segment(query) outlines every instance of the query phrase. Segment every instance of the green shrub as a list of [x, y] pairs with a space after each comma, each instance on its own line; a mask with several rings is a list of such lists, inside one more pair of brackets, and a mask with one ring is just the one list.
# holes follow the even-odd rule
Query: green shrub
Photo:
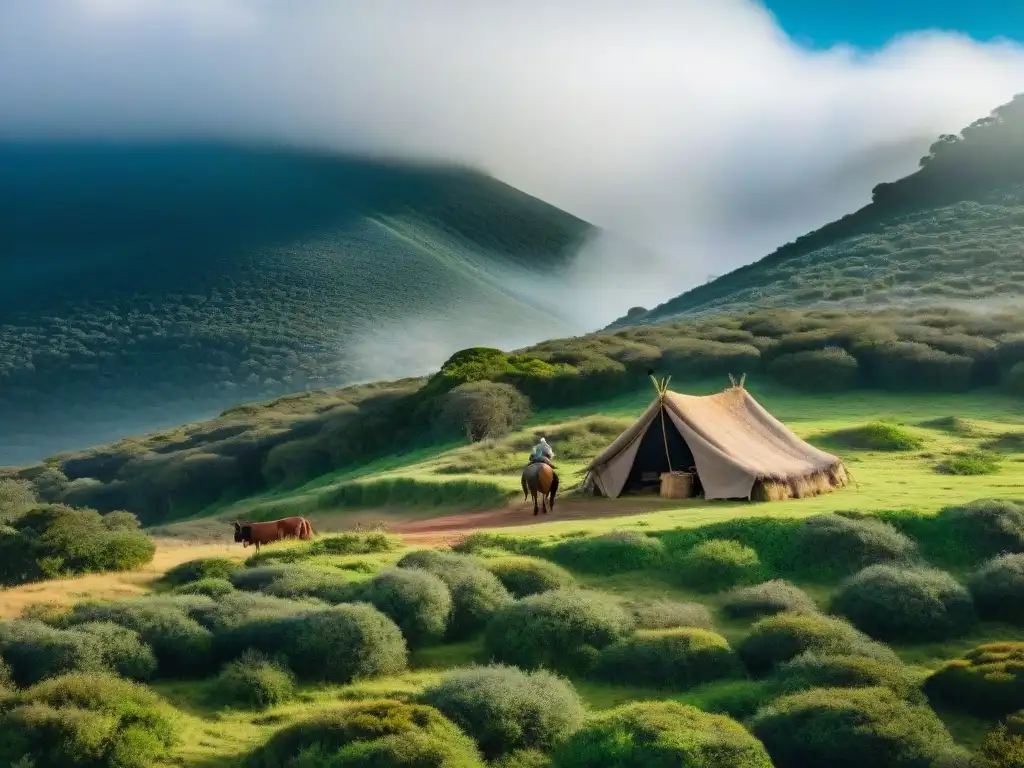
[[762, 567], [756, 551], [738, 542], [729, 540], [711, 540], [703, 543], [669, 562], [669, 568], [680, 582], [687, 586], [706, 591], [715, 591], [758, 580], [762, 572]]
[[416, 648], [438, 640], [444, 637], [452, 610], [452, 597], [447, 585], [436, 576], [424, 570], [412, 568], [396, 568], [380, 573], [369, 581], [353, 587], [352, 599], [369, 603], [395, 622], [402, 632], [410, 648]]
[[291, 543], [282, 547], [265, 549], [261, 552], [250, 556], [246, 561], [246, 567], [253, 568], [259, 566], [298, 563], [316, 557], [326, 555], [348, 555], [373, 554], [393, 551], [401, 547], [400, 539], [378, 531], [364, 533], [344, 533], [320, 537], [312, 541], [297, 543]]
[[[98, 768], [149, 768], [168, 755], [176, 740], [176, 730], [168, 707], [154, 694], [144, 687], [112, 676], [72, 674], [45, 681], [0, 702], [0, 764], [32, 765], [36, 768], [63, 768], [67, 766], [88, 766]], [[31, 762], [23, 762], [27, 755]]]
[[265, 566], [248, 567], [232, 574], [228, 579], [236, 589], [247, 591], [261, 591], [292, 569], [285, 565], [269, 565]]
[[808, 614], [817, 612], [817, 607], [813, 600], [802, 590], [785, 580], [774, 580], [734, 590], [725, 596], [722, 607], [725, 614], [731, 619], [754, 619], [781, 613], [799, 614], [804, 613]]
[[999, 456], [991, 452], [982, 450], [958, 451], [937, 463], [936, 471], [943, 474], [971, 476], [989, 475], [997, 473], [1002, 465]]
[[792, 693], [817, 688], [849, 688], [882, 687], [888, 689], [901, 698], [922, 703], [924, 699], [916, 674], [902, 663], [852, 655], [832, 655], [806, 652], [781, 665], [776, 671], [773, 683], [777, 690], [784, 693]]
[[434, 707], [476, 740], [486, 757], [493, 758], [522, 749], [550, 750], [576, 730], [584, 721], [584, 708], [580, 698], [570, 683], [548, 672], [524, 672], [515, 668], [500, 665], [459, 670], [448, 674], [440, 683], [423, 694], [423, 702]]
[[359, 703], [326, 712], [278, 731], [268, 742], [251, 753], [245, 763], [248, 768], [279, 768], [288, 764], [306, 768], [329, 768], [333, 766], [381, 766], [430, 766], [438, 768], [484, 768], [474, 742], [432, 707], [383, 700]]
[[992, 559], [972, 574], [969, 580], [969, 588], [980, 616], [986, 619], [1003, 620], [1020, 625], [1024, 625], [1024, 554], [1009, 554]]
[[822, 580], [837, 574], [847, 575], [874, 564], [903, 564], [911, 562], [917, 558], [917, 549], [913, 540], [888, 523], [867, 517], [855, 517], [836, 514], [824, 514], [805, 519], [799, 529], [798, 544], [803, 572], [816, 573]]
[[174, 588], [172, 592], [179, 595], [203, 595], [211, 597], [220, 597], [235, 591], [235, 589], [231, 582], [224, 578], [204, 578], [199, 580], [186, 583]]
[[570, 586], [574, 583], [573, 577], [566, 571], [553, 563], [537, 558], [523, 556], [502, 558], [485, 563], [487, 569], [494, 574], [514, 597], [519, 598]]
[[472, 442], [505, 436], [525, 421], [531, 414], [531, 404], [529, 399], [510, 384], [484, 381], [463, 384], [454, 388], [442, 397], [439, 422], [443, 429], [464, 435]]
[[225, 665], [212, 684], [215, 697], [221, 703], [256, 710], [265, 709], [288, 701], [295, 696], [295, 681], [290, 671], [274, 663], [264, 655], [251, 650], [245, 652], [237, 659]]
[[490, 768], [548, 768], [551, 764], [551, 759], [549, 755], [538, 750], [519, 750], [489, 763]]
[[586, 573], [609, 574], [659, 567], [664, 557], [664, 546], [659, 540], [635, 531], [616, 531], [605, 534], [560, 542], [549, 550], [549, 556], [557, 562], [573, 570]]
[[420, 549], [405, 555], [398, 563], [399, 568], [420, 568], [437, 576], [449, 587], [452, 600], [452, 611], [448, 627], [448, 636], [451, 640], [464, 638], [482, 629], [493, 615], [513, 599], [499, 580], [473, 557]]
[[158, 663], [158, 672], [164, 676], [190, 676], [204, 673], [210, 669], [212, 662], [212, 634], [188, 616], [182, 608], [145, 599], [135, 599], [126, 601], [76, 604], [63, 618], [63, 622], [71, 626], [94, 622], [111, 622], [135, 631], [145, 643], [152, 648]]
[[972, 768], [1021, 768], [1024, 764], [1024, 733], [1016, 731], [1005, 724], [1001, 724], [986, 734], [975, 757], [975, 762]]
[[819, 688], [783, 697], [761, 709], [750, 722], [751, 731], [765, 746], [776, 768], [803, 768], [820, 765], [832, 768], [862, 768], [866, 766], [898, 766], [926, 768], [943, 764], [959, 751], [939, 718], [928, 707], [912, 704], [898, 697], [886, 688]]
[[150, 646], [142, 642], [138, 632], [111, 622], [87, 622], [75, 626], [75, 631], [94, 637], [100, 642], [102, 658], [105, 666], [122, 677], [140, 681], [149, 680], [157, 670], [157, 660]]
[[570, 588], [543, 593], [506, 606], [497, 613], [488, 625], [485, 637], [486, 650], [498, 661], [528, 669], [543, 667], [567, 673], [584, 672], [590, 669], [599, 651], [627, 635], [632, 628], [632, 621], [613, 599], [600, 593]]
[[268, 655], [285, 657], [290, 667], [300, 679], [347, 683], [359, 679], [402, 672], [407, 665], [407, 646], [399, 628], [377, 609], [365, 604], [343, 604], [327, 609], [280, 617], [254, 619], [226, 630], [218, 635], [218, 648], [221, 655], [232, 659], [246, 649], [258, 650]]
[[695, 379], [758, 371], [761, 367], [761, 352], [753, 345], [724, 343], [683, 336], [677, 336], [665, 345], [660, 368], [679, 379], [697, 380]]
[[14, 682], [22, 686], [32, 685], [46, 678], [74, 672], [104, 672], [103, 648], [98, 638], [87, 634], [56, 629], [37, 621], [29, 620], [10, 621], [0, 621], [0, 657], [10, 669]]
[[717, 680], [745, 676], [743, 665], [725, 638], [709, 630], [689, 628], [642, 630], [603, 649], [598, 656], [595, 672], [600, 679], [613, 683], [682, 690]]
[[310, 597], [319, 599], [329, 603], [338, 603], [348, 601], [351, 591], [350, 579], [343, 572], [321, 568], [315, 568], [300, 566], [288, 566], [272, 581], [260, 589], [263, 593], [282, 598], [295, 598]]
[[964, 634], [977, 621], [970, 593], [948, 573], [931, 569], [877, 565], [866, 568], [845, 582], [832, 601], [833, 611], [848, 618], [856, 627], [877, 639], [913, 641], [945, 638]]
[[228, 579], [242, 568], [242, 564], [233, 559], [216, 557], [190, 560], [173, 567], [164, 574], [161, 581], [171, 587], [176, 587], [208, 579]]
[[218, 633], [256, 620], [286, 617], [321, 609], [328, 609], [328, 605], [312, 599], [294, 600], [247, 592], [232, 592], [206, 604], [194, 606], [188, 609], [188, 615], [211, 632]]
[[897, 657], [890, 649], [875, 642], [846, 622], [832, 617], [814, 614], [794, 614], [782, 613], [762, 619], [755, 623], [738, 648], [739, 653], [748, 669], [755, 674], [762, 674], [770, 671], [780, 664], [808, 651], [812, 651], [823, 654], [858, 655], [894, 662]]
[[968, 552], [981, 559], [1005, 553], [1024, 553], [1024, 506], [1010, 500], [978, 500], [967, 504], [944, 508], [939, 512], [937, 523], [946, 528], [945, 534], [956, 544], [958, 549]]
[[707, 713], [693, 707], [669, 701], [630, 703], [602, 713], [592, 719], [553, 754], [552, 768], [650, 768], [654, 766], [705, 766], [717, 768], [772, 768], [772, 764], [763, 746], [740, 725], [727, 717]]
[[855, 388], [859, 380], [859, 369], [857, 360], [842, 347], [829, 346], [822, 349], [806, 350], [779, 355], [768, 365], [768, 373], [777, 380], [795, 388], [815, 392], [842, 392]]
[[964, 355], [952, 354], [931, 348], [926, 344], [911, 342], [895, 342], [895, 343], [855, 346], [853, 352], [861, 364], [867, 367], [872, 381], [877, 386], [894, 391], [930, 391], [963, 392], [970, 388], [974, 371], [974, 360]]
[[924, 689], [929, 698], [948, 706], [970, 712], [1001, 716], [1024, 708], [1024, 643], [1007, 642], [981, 645], [971, 650], [962, 658], [948, 661], [926, 679]]
[[663, 599], [633, 599], [623, 601], [622, 607], [632, 619], [634, 626], [639, 629], [653, 630], [686, 627], [709, 629], [713, 628], [713, 620], [710, 611], [700, 603], [686, 603]]
[[915, 451], [924, 448], [925, 440], [900, 425], [877, 421], [858, 427], [842, 429], [822, 436], [825, 441], [848, 449], [885, 452]]

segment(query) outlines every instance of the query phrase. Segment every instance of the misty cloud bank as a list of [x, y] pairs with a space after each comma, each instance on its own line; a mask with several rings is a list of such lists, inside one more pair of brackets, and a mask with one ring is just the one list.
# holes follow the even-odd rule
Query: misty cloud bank
[[542, 198], [652, 249], [646, 265], [627, 265], [615, 241], [597, 242], [581, 256], [568, 282], [542, 298], [558, 303], [579, 332], [603, 325], [635, 304], [655, 305], [693, 285], [764, 255], [778, 245], [868, 202], [872, 185], [910, 173], [937, 133], [955, 131], [1024, 89], [1024, 48], [1010, 43], [981, 44], [957, 35], [923, 31], [870, 53], [843, 48], [809, 52], [789, 40], [762, 6], [749, 0], [562, 0], [512, 3], [505, 0], [350, 0], [52, 0], [41, 2], [0, 1], [0, 138], [227, 138], [467, 162]]

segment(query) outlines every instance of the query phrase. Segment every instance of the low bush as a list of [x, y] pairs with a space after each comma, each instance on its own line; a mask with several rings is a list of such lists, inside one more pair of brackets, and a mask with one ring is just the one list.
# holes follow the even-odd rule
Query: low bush
[[75, 627], [74, 631], [96, 638], [100, 644], [102, 658], [105, 666], [112, 671], [123, 677], [139, 681], [145, 681], [152, 677], [157, 669], [157, 661], [152, 649], [142, 641], [138, 632], [111, 622], [86, 622]]
[[583, 673], [591, 668], [601, 650], [626, 636], [633, 629], [630, 618], [614, 599], [600, 593], [576, 589], [564, 589], [526, 598], [501, 609], [489, 623], [485, 636], [486, 649], [495, 660], [527, 669], [546, 668], [567, 673]]
[[423, 702], [434, 707], [476, 740], [485, 756], [490, 759], [519, 750], [534, 749], [549, 751], [578, 728], [584, 720], [584, 708], [580, 698], [570, 683], [548, 672], [524, 672], [516, 668], [498, 665], [460, 670], [449, 674], [440, 683], [423, 694]]
[[296, 600], [274, 597], [258, 593], [234, 592], [218, 598], [208, 604], [195, 606], [189, 609], [189, 616], [202, 626], [218, 635], [229, 629], [254, 621], [287, 617], [318, 610], [328, 609], [328, 605], [312, 599]]
[[490, 768], [549, 768], [551, 764], [551, 758], [547, 753], [537, 750], [519, 750], [489, 763]]
[[511, 596], [496, 576], [483, 567], [478, 560], [470, 556], [426, 550], [419, 550], [405, 555], [398, 563], [399, 568], [420, 568], [433, 574], [442, 580], [449, 588], [452, 600], [452, 612], [449, 620], [447, 636], [451, 639], [464, 638], [482, 629], [493, 615], [512, 600]]
[[145, 643], [152, 648], [158, 663], [158, 672], [164, 676], [190, 676], [202, 674], [212, 667], [212, 636], [210, 632], [187, 615], [184, 609], [168, 603], [161, 603], [143, 598], [126, 601], [76, 604], [61, 620], [65, 625], [72, 626], [94, 622], [111, 622], [135, 631]]
[[632, 619], [636, 628], [651, 630], [687, 627], [710, 629], [714, 626], [711, 612], [703, 604], [690, 602], [680, 602], [664, 599], [630, 599], [622, 602], [622, 607]]
[[859, 372], [858, 360], [841, 347], [832, 346], [821, 349], [807, 350], [779, 355], [768, 366], [768, 373], [777, 380], [792, 387], [813, 392], [843, 392], [855, 388], [859, 382]]
[[1024, 554], [1008, 554], [990, 560], [972, 574], [969, 580], [969, 588], [974, 600], [977, 611], [982, 618], [994, 620], [1002, 620], [1024, 626]]
[[175, 566], [167, 571], [161, 579], [164, 584], [175, 587], [207, 579], [228, 579], [235, 573], [241, 569], [242, 565], [237, 560], [213, 557], [190, 560]]
[[360, 703], [325, 712], [280, 730], [265, 744], [249, 755], [245, 763], [247, 768], [279, 768], [288, 764], [306, 768], [328, 768], [332, 766], [433, 766], [437, 768], [484, 768], [476, 744], [433, 707], [384, 700]]
[[947, 573], [938, 570], [919, 568], [898, 568], [891, 566], [878, 565], [868, 567], [844, 582], [832, 602], [833, 611], [847, 618], [859, 629], [876, 639], [915, 641], [946, 638], [964, 634], [976, 621], [973, 601], [968, 590]]
[[862, 426], [835, 431], [821, 436], [824, 441], [844, 448], [864, 451], [895, 452], [921, 450], [926, 442], [919, 436], [902, 426], [886, 422], [876, 421]]
[[967, 504], [949, 507], [940, 510], [936, 522], [944, 531], [945, 536], [955, 543], [959, 550], [980, 560], [1005, 553], [1024, 553], [1024, 506], [1013, 501], [995, 499], [974, 501]]
[[553, 563], [538, 558], [528, 557], [506, 557], [487, 562], [485, 567], [494, 574], [514, 597], [519, 598], [570, 586], [575, 582], [572, 575]]
[[917, 547], [913, 540], [888, 523], [867, 517], [856, 517], [837, 514], [826, 514], [807, 518], [800, 526], [797, 545], [801, 554], [800, 561], [803, 572], [825, 579], [838, 575], [848, 575], [874, 564], [902, 564], [914, 561], [917, 557]]
[[531, 413], [531, 404], [529, 399], [510, 384], [483, 381], [461, 384], [443, 396], [438, 420], [443, 429], [464, 435], [472, 442], [507, 435], [522, 423]]
[[816, 614], [808, 615], [782, 613], [762, 619], [755, 623], [738, 648], [739, 653], [748, 669], [755, 674], [767, 673], [779, 665], [807, 651], [812, 651], [822, 654], [857, 655], [889, 661], [897, 661], [896, 655], [885, 646], [875, 642], [846, 622], [836, 618]]
[[571, 569], [582, 573], [611, 574], [658, 567], [663, 562], [665, 547], [659, 540], [635, 531], [616, 531], [597, 536], [574, 539], [560, 542], [552, 547], [544, 554], [557, 562]]
[[705, 766], [717, 768], [772, 768], [772, 764], [763, 746], [738, 723], [724, 716], [706, 713], [696, 708], [669, 701], [632, 703], [609, 710], [593, 718], [553, 754], [552, 768], [649, 768], [653, 766]]
[[853, 655], [832, 655], [806, 652], [779, 666], [773, 680], [774, 688], [783, 693], [792, 693], [815, 688], [849, 688], [882, 687], [888, 689], [901, 698], [921, 703], [924, 699], [919, 682], [913, 671], [901, 663]]
[[600, 679], [613, 683], [682, 690], [717, 680], [744, 676], [745, 672], [742, 663], [725, 638], [709, 630], [689, 628], [642, 630], [602, 650], [597, 658], [595, 673]]
[[298, 563], [316, 557], [326, 555], [350, 555], [373, 554], [392, 551], [401, 548], [401, 541], [393, 536], [380, 532], [344, 533], [320, 537], [312, 541], [292, 544], [277, 548], [267, 548], [260, 552], [249, 557], [246, 561], [246, 566], [250, 568], [269, 565]]
[[237, 657], [244, 649], [254, 649], [271, 656], [282, 656], [300, 679], [347, 683], [359, 679], [401, 672], [407, 665], [407, 646], [399, 628], [377, 609], [365, 604], [342, 604], [328, 609], [275, 618], [253, 620], [226, 630], [218, 636], [219, 653], [229, 658]]
[[971, 768], [1021, 768], [1024, 764], [1024, 731], [1017, 730], [1007, 724], [1000, 724], [986, 735], [975, 756], [975, 762]]
[[265, 709], [288, 701], [295, 696], [295, 680], [290, 671], [273, 662], [263, 654], [252, 650], [244, 652], [237, 660], [227, 663], [212, 683], [214, 696], [219, 703], [256, 710]]
[[452, 597], [447, 585], [436, 576], [424, 570], [413, 568], [396, 568], [381, 573], [367, 582], [352, 586], [352, 600], [370, 603], [397, 624], [405, 637], [410, 648], [421, 647], [444, 637], [452, 610]]
[[229, 577], [229, 581], [237, 589], [247, 591], [260, 591], [267, 587], [292, 569], [285, 565], [272, 565], [249, 567], [234, 573]]
[[350, 579], [342, 572], [325, 568], [315, 568], [300, 566], [288, 566], [273, 580], [261, 588], [261, 592], [272, 596], [284, 598], [315, 598], [330, 603], [339, 603], [347, 601], [351, 592]]
[[940, 719], [927, 707], [913, 704], [897, 696], [886, 688], [820, 688], [785, 696], [762, 708], [750, 722], [751, 731], [764, 744], [776, 768], [802, 768], [819, 765], [834, 768], [861, 768], [865, 766], [900, 766], [924, 768], [943, 764], [960, 752]]
[[971, 650], [962, 658], [948, 661], [926, 679], [924, 689], [929, 698], [948, 706], [977, 714], [1002, 716], [1024, 708], [1024, 643], [1012, 643], [1008, 642], [981, 645]]
[[705, 591], [715, 591], [758, 580], [762, 573], [762, 565], [755, 550], [738, 542], [729, 540], [710, 540], [677, 557], [671, 559], [668, 566], [676, 578], [684, 585]]
[[168, 755], [176, 740], [176, 729], [169, 708], [147, 688], [112, 676], [73, 674], [47, 680], [0, 702], [0, 763], [7, 765], [31, 765], [37, 768], [63, 768], [67, 766], [89, 766], [93, 768], [150, 768]]
[[205, 578], [195, 581], [186, 583], [172, 589], [173, 594], [188, 595], [203, 595], [211, 597], [220, 597], [235, 591], [235, 588], [230, 581], [224, 578]]
[[990, 475], [999, 472], [1001, 465], [1001, 461], [998, 455], [988, 451], [980, 450], [969, 450], [956, 452], [938, 462], [935, 470], [942, 474], [970, 476]]
[[725, 614], [731, 619], [755, 619], [780, 613], [805, 614], [817, 612], [817, 607], [813, 600], [802, 590], [786, 580], [773, 580], [767, 582], [734, 590], [725, 596], [722, 607]]
[[105, 667], [101, 642], [94, 636], [77, 632], [58, 630], [35, 620], [16, 620], [12, 621], [0, 621], [0, 657], [10, 670], [14, 682], [22, 686], [32, 685], [46, 678], [74, 672], [101, 672]]

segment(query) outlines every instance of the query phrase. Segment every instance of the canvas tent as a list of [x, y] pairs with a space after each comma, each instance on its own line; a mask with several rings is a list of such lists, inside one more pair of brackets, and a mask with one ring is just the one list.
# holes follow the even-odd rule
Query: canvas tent
[[710, 396], [688, 396], [669, 391], [665, 385], [642, 415], [589, 465], [583, 488], [614, 498], [632, 490], [670, 470], [696, 471], [698, 487], [706, 499], [739, 499], [772, 500], [817, 495], [847, 484], [847, 473], [841, 460], [804, 442], [770, 414], [740, 385]]

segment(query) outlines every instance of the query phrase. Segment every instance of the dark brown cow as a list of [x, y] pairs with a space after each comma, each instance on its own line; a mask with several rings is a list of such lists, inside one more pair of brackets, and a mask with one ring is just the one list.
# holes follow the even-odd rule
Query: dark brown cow
[[258, 554], [261, 545], [288, 538], [295, 538], [306, 540], [312, 537], [313, 532], [310, 522], [304, 517], [291, 517], [278, 520], [263, 522], [235, 522], [234, 541], [242, 543], [245, 548], [250, 544], [254, 545]]

